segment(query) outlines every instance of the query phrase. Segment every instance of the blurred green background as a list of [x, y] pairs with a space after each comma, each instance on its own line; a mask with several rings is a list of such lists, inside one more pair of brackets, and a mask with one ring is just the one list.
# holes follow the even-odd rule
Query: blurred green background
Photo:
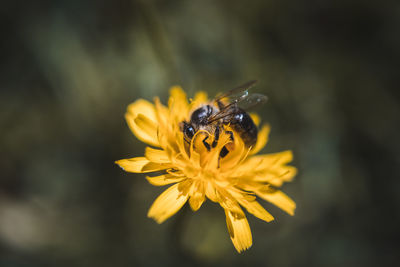
[[[14, 1], [6, 0], [1, 3], [0, 148], [0, 266], [204, 266], [399, 266], [400, 181], [399, 146], [400, 114], [399, 72], [400, 50], [400, 3], [396, 1], [321, 1], [314, 0], [292, 1], [161, 1]], [[210, 96], [256, 78], [260, 83], [251, 91], [268, 95], [270, 101], [258, 110], [264, 120], [272, 125], [270, 144], [262, 151], [267, 153], [293, 149], [299, 173], [296, 180], [282, 187], [298, 204], [294, 218], [268, 203], [262, 203], [277, 219], [268, 224], [248, 215], [254, 242], [250, 251], [239, 254], [234, 250], [227, 232], [223, 210], [208, 200], [198, 212], [184, 211], [160, 225], [146, 217], [147, 209], [163, 189], [148, 184], [144, 176], [126, 173], [113, 163], [118, 159], [143, 155], [145, 146], [130, 133], [123, 116], [128, 104], [138, 98], [151, 99], [158, 95], [165, 103], [170, 85], [179, 84], [192, 96], [197, 90], [206, 90]]]

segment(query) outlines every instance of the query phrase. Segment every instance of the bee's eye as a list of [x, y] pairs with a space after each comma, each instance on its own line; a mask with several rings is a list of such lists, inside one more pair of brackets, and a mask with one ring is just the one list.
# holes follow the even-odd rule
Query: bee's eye
[[190, 125], [188, 125], [185, 127], [185, 131], [184, 132], [187, 137], [191, 139], [194, 136], [195, 132], [194, 128]]

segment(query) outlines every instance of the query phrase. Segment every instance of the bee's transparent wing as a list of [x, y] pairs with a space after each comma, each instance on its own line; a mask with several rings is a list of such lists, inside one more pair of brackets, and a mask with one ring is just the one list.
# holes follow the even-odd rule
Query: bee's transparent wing
[[266, 102], [268, 98], [264, 95], [258, 94], [249, 94], [248, 90], [258, 82], [256, 80], [252, 80], [241, 85], [217, 96], [214, 100], [215, 104], [216, 102], [221, 109], [216, 113], [208, 118], [208, 122], [210, 123], [231, 115], [235, 114], [239, 112], [238, 107], [243, 110], [247, 110], [252, 108], [258, 105]]
[[269, 98], [265, 95], [254, 93], [255, 94], [251, 94], [237, 102], [238, 107], [239, 107], [242, 109], [247, 111], [257, 106], [265, 103], [268, 99]]
[[236, 107], [238, 107], [243, 110], [248, 110], [266, 102], [268, 99], [268, 97], [264, 95], [260, 94], [252, 94], [248, 95], [247, 93], [247, 95], [237, 99], [236, 101], [229, 104], [225, 106], [215, 114], [208, 119], [209, 123], [216, 121], [223, 118], [237, 113], [241, 111]]
[[216, 96], [215, 100], [213, 101], [218, 102], [226, 98], [228, 99], [227, 102], [232, 103], [241, 101], [241, 99], [246, 98], [248, 95], [248, 90], [256, 84], [257, 83], [256, 79], [248, 82], [226, 92]]

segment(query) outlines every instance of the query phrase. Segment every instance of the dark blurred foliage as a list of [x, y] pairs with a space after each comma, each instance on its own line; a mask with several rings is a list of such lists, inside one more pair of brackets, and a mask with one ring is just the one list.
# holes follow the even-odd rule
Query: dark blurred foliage
[[[157, 266], [161, 265], [272, 266], [399, 266], [400, 180], [399, 147], [400, 113], [399, 73], [400, 51], [400, 1], [321, 1], [314, 0], [292, 1], [265, 0], [253, 1], [9, 1], [1, 2], [0, 149], [0, 266]], [[143, 155], [145, 146], [130, 133], [123, 116], [127, 105], [138, 98], [151, 99], [158, 95], [165, 103], [170, 85], [179, 84], [192, 96], [197, 90], [206, 90], [210, 96], [252, 79], [261, 81], [253, 91], [269, 95], [269, 102], [259, 110], [263, 119], [272, 125], [270, 144], [262, 151], [266, 153], [292, 149], [295, 155], [294, 165], [300, 169], [296, 180], [283, 188], [297, 203], [296, 215], [291, 217], [268, 203], [263, 204], [277, 219], [269, 225], [248, 215], [255, 243], [249, 251], [237, 255], [229, 238], [222, 209], [209, 201], [195, 214], [186, 209], [159, 226], [145, 214], [152, 202], [163, 189], [148, 185], [144, 175], [125, 173], [114, 164], [114, 160]]]

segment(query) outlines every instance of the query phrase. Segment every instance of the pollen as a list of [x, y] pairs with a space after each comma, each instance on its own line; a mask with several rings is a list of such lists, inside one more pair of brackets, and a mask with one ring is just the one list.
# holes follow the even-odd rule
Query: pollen
[[[220, 205], [225, 213], [228, 232], [234, 246], [239, 253], [252, 246], [252, 236], [249, 224], [244, 210], [262, 220], [269, 222], [275, 218], [257, 201], [262, 199], [275, 205], [290, 215], [294, 215], [296, 205], [294, 201], [279, 189], [285, 182], [290, 182], [297, 173], [297, 168], [286, 164], [292, 161], [292, 152], [288, 150], [280, 153], [256, 155], [267, 143], [270, 127], [266, 124], [259, 129], [256, 141], [253, 146], [248, 147], [237, 132], [227, 124], [217, 138], [213, 132], [202, 130], [197, 131], [189, 141], [185, 137], [181, 127], [182, 121], [188, 121], [192, 112], [202, 106], [211, 103], [205, 92], [198, 92], [189, 102], [184, 91], [180, 87], [176, 86], [171, 88], [167, 107], [156, 97], [153, 103], [140, 99], [129, 105], [125, 116], [128, 126], [138, 139], [149, 145], [145, 150], [144, 156], [115, 161], [125, 172], [142, 173], [148, 173], [147, 179], [150, 184], [157, 186], [169, 186], [154, 202], [148, 212], [148, 216], [158, 223], [162, 223], [176, 213], [188, 202], [193, 211], [197, 211], [207, 199]], [[260, 120], [256, 114], [250, 114], [257, 126]], [[158, 175], [151, 175], [156, 171]], [[228, 132], [233, 132], [233, 137]]]

